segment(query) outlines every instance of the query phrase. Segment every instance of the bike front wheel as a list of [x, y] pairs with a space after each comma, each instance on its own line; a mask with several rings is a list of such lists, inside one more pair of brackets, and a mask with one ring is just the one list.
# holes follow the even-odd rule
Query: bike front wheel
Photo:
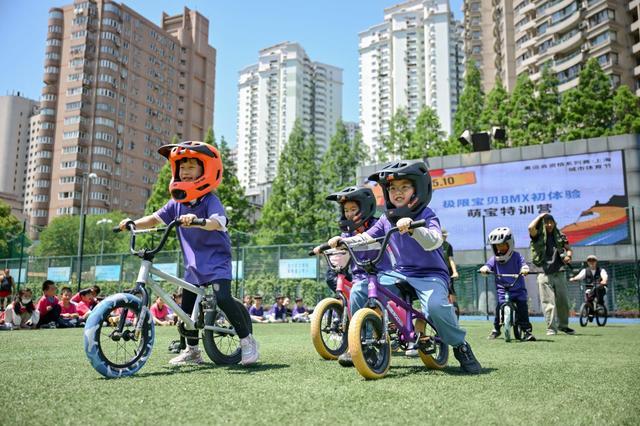
[[511, 328], [513, 324], [513, 313], [511, 308], [509, 305], [505, 305], [502, 310], [503, 314], [504, 330], [505, 341], [510, 343], [512, 330]]
[[351, 320], [348, 334], [349, 348], [355, 368], [366, 379], [379, 379], [385, 376], [389, 370], [391, 354], [389, 337], [383, 328], [383, 322], [380, 314], [369, 308], [365, 308], [357, 311]]
[[[203, 342], [205, 350], [209, 358], [215, 363], [219, 365], [229, 365], [238, 364], [241, 360], [241, 352], [240, 339], [237, 335], [234, 328], [229, 321], [225, 313], [217, 306], [215, 309], [205, 312], [205, 326], [216, 326], [216, 330], [205, 329], [203, 332]], [[243, 315], [243, 321], [248, 325], [250, 334], [252, 332], [252, 326], [251, 319], [246, 308], [240, 301], [234, 299], [234, 302]]]
[[417, 319], [415, 322], [415, 331], [421, 335], [420, 340], [418, 342], [418, 352], [421, 359], [427, 368], [440, 370], [445, 368], [447, 366], [449, 354], [449, 346], [442, 341], [433, 325], [421, 319]]
[[596, 322], [598, 326], [605, 326], [607, 322], [608, 318], [608, 311], [605, 305], [599, 305], [596, 307], [595, 316]]
[[343, 330], [342, 323], [343, 311], [345, 309], [341, 300], [336, 298], [326, 298], [319, 303], [314, 310], [310, 326], [311, 337], [314, 347], [319, 355], [326, 360], [335, 360], [346, 351], [348, 345], [347, 334], [347, 328]]
[[[84, 328], [84, 344], [85, 352], [93, 368], [105, 377], [112, 378], [131, 376], [143, 367], [151, 354], [154, 341], [154, 327], [152, 315], [139, 298], [127, 293], [121, 293], [108, 297], [98, 304], [88, 318]], [[143, 310], [145, 313], [142, 327], [137, 327]], [[122, 316], [126, 317], [121, 321]]]
[[580, 309], [580, 313], [579, 322], [582, 327], [586, 327], [588, 323], [589, 317], [589, 308], [587, 304], [583, 303]]

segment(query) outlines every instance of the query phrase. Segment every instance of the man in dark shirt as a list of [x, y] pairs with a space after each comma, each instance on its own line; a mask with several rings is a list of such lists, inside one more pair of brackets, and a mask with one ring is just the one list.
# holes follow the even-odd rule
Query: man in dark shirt
[[568, 327], [569, 306], [567, 284], [563, 269], [565, 265], [571, 262], [572, 252], [565, 235], [560, 232], [554, 218], [548, 213], [542, 213], [530, 223], [528, 228], [531, 239], [531, 254], [534, 265], [542, 268], [544, 272], [539, 274], [537, 280], [547, 328], [547, 335], [556, 335], [558, 330], [568, 334], [575, 334], [574, 330]]
[[443, 253], [445, 258], [445, 262], [448, 268], [450, 277], [449, 286], [449, 300], [454, 306], [455, 312], [457, 317], [459, 317], [459, 306], [457, 302], [457, 298], [454, 285], [454, 280], [459, 277], [456, 265], [454, 261], [453, 254], [453, 250], [451, 244], [447, 242], [448, 232], [446, 229], [442, 228], [443, 243], [442, 245]]

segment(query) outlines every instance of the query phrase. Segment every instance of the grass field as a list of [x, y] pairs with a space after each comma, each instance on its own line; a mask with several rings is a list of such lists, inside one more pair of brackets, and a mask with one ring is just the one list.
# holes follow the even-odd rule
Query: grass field
[[364, 424], [501, 424], [570, 425], [639, 424], [640, 417], [640, 325], [611, 324], [601, 329], [591, 325], [572, 336], [560, 335], [547, 338], [537, 326], [539, 342], [506, 344], [503, 340], [489, 341], [484, 339], [491, 327], [489, 322], [462, 321], [474, 350], [484, 368], [482, 376], [463, 375], [451, 353], [450, 368], [438, 372], [426, 370], [420, 360], [394, 356], [390, 372], [384, 380], [364, 381], [355, 371], [320, 359], [310, 341], [308, 324], [258, 325], [254, 332], [261, 344], [262, 363], [255, 368], [218, 367], [211, 363], [196, 367], [169, 367], [167, 346], [176, 334], [172, 328], [158, 328], [154, 352], [145, 367], [132, 378], [105, 380], [91, 368], [83, 351], [81, 329], [0, 332], [0, 380], [3, 396], [0, 424], [215, 424], [222, 423], [245, 424]]

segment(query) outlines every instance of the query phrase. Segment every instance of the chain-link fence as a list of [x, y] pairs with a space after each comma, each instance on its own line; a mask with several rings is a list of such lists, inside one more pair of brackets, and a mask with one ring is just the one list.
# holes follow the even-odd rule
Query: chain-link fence
[[[312, 248], [313, 244], [293, 244], [287, 245], [233, 247], [233, 259], [240, 267], [234, 268], [233, 291], [238, 298], [245, 294], [263, 294], [267, 303], [271, 303], [276, 293], [292, 297], [301, 296], [310, 307], [331, 293], [325, 282], [326, 265], [323, 258], [308, 257], [307, 253]], [[103, 289], [102, 294], [112, 294], [132, 287], [137, 275], [140, 261], [137, 257], [127, 254], [84, 255], [82, 265], [82, 287], [97, 284]], [[77, 257], [73, 256], [57, 257], [36, 257], [24, 258], [22, 262], [22, 273], [18, 270], [20, 258], [0, 260], [0, 267], [10, 268], [15, 281], [21, 278], [21, 286], [27, 286], [39, 294], [42, 282], [47, 278], [52, 279], [62, 285], [69, 285], [75, 290], [77, 286]], [[622, 316], [638, 316], [639, 307], [637, 267], [633, 262], [614, 262], [600, 261], [599, 265], [607, 271], [609, 279], [606, 301], [610, 312]], [[488, 307], [489, 315], [494, 311], [496, 303], [495, 285], [491, 277], [484, 278], [476, 272], [481, 265], [463, 265], [458, 267], [460, 277], [455, 283], [458, 301], [463, 314], [486, 314]], [[155, 264], [172, 274], [182, 276], [184, 269], [181, 253], [177, 251], [160, 252], [155, 259]], [[538, 314], [542, 312], [535, 274], [526, 278], [531, 313]], [[578, 311], [583, 300], [584, 288], [578, 283], [568, 283], [570, 304], [572, 311]], [[577, 263], [565, 272], [567, 279], [578, 273], [582, 265]], [[178, 290], [167, 286], [168, 291]], [[284, 278], [292, 275], [296, 278]]]

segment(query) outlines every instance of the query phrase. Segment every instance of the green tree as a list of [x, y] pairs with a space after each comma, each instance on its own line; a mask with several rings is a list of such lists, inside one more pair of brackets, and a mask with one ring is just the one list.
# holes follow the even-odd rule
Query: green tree
[[429, 106], [424, 106], [416, 120], [415, 126], [408, 150], [406, 159], [419, 159], [428, 157], [443, 155], [445, 151], [444, 142], [445, 134], [442, 129], [438, 116], [433, 108]]
[[[125, 216], [122, 212], [117, 211], [98, 215], [89, 215], [85, 216], [84, 254], [98, 254], [103, 246], [103, 253], [121, 253], [128, 250], [129, 238], [112, 232], [112, 227], [117, 225]], [[77, 255], [80, 219], [79, 215], [65, 215], [54, 218], [40, 234], [40, 242], [35, 249], [35, 253], [40, 256], [65, 256]], [[109, 219], [112, 223], [96, 224], [102, 219]]]
[[[472, 132], [477, 132], [481, 130], [481, 119], [484, 103], [484, 94], [481, 83], [481, 77], [475, 61], [471, 59], [467, 62], [466, 67], [464, 86], [463, 90], [461, 94], [454, 120], [454, 131], [452, 137], [456, 140], [466, 129]], [[456, 147], [469, 151], [470, 147], [464, 148], [459, 143]]]
[[3, 201], [0, 201], [0, 258], [4, 258], [11, 257], [15, 250], [11, 250], [14, 244], [20, 244], [20, 240], [22, 231], [22, 224], [11, 212], [11, 207]]
[[[509, 96], [500, 78], [498, 76], [494, 88], [487, 94], [480, 120], [480, 128], [483, 130], [489, 130], [495, 126], [507, 129], [508, 124], [509, 110]], [[504, 141], [493, 141], [493, 148], [504, 148]]]
[[615, 135], [633, 133], [640, 133], [640, 109], [639, 100], [626, 85], [620, 85], [616, 91], [612, 101], [613, 115], [613, 128], [611, 133]]
[[508, 131], [508, 136], [512, 146], [522, 146], [540, 143], [540, 141], [534, 138], [530, 131], [530, 126], [532, 122], [536, 104], [534, 97], [534, 86], [527, 74], [522, 74], [518, 76], [515, 87], [510, 99], [509, 106]]
[[220, 185], [215, 192], [226, 210], [226, 214], [229, 221], [229, 227], [234, 231], [248, 232], [252, 230], [252, 225], [253, 209], [250, 203], [244, 195], [244, 191], [237, 176], [237, 168], [235, 163], [231, 159], [231, 151], [224, 137], [221, 137], [220, 144], [216, 142], [212, 129], [210, 127], [205, 138], [204, 142], [215, 146], [218, 150], [223, 161], [223, 177]]
[[401, 158], [405, 158], [408, 154], [411, 144], [411, 140], [413, 133], [406, 110], [403, 108], [398, 108], [388, 122], [389, 134], [382, 137], [382, 149], [378, 154], [378, 160], [382, 162], [394, 157]]
[[530, 131], [532, 138], [540, 143], [551, 143], [557, 141], [559, 134], [559, 127], [562, 122], [561, 100], [558, 90], [558, 80], [549, 65], [544, 65], [541, 76], [535, 88], [537, 94], [533, 116], [533, 121], [530, 126]]
[[320, 229], [327, 227], [326, 222], [323, 222], [321, 213], [325, 194], [322, 193], [322, 181], [317, 172], [319, 168], [318, 151], [314, 138], [306, 135], [303, 130], [300, 121], [297, 119], [278, 163], [278, 170], [272, 185], [272, 192], [263, 209], [261, 217], [258, 222], [259, 233], [257, 240], [260, 244], [306, 242], [318, 238]]
[[580, 73], [578, 86], [563, 95], [562, 102], [563, 123], [564, 133], [561, 140], [567, 141], [577, 139], [598, 137], [606, 134], [611, 130], [613, 112], [612, 89], [610, 79], [602, 70], [596, 58], [590, 58]]

